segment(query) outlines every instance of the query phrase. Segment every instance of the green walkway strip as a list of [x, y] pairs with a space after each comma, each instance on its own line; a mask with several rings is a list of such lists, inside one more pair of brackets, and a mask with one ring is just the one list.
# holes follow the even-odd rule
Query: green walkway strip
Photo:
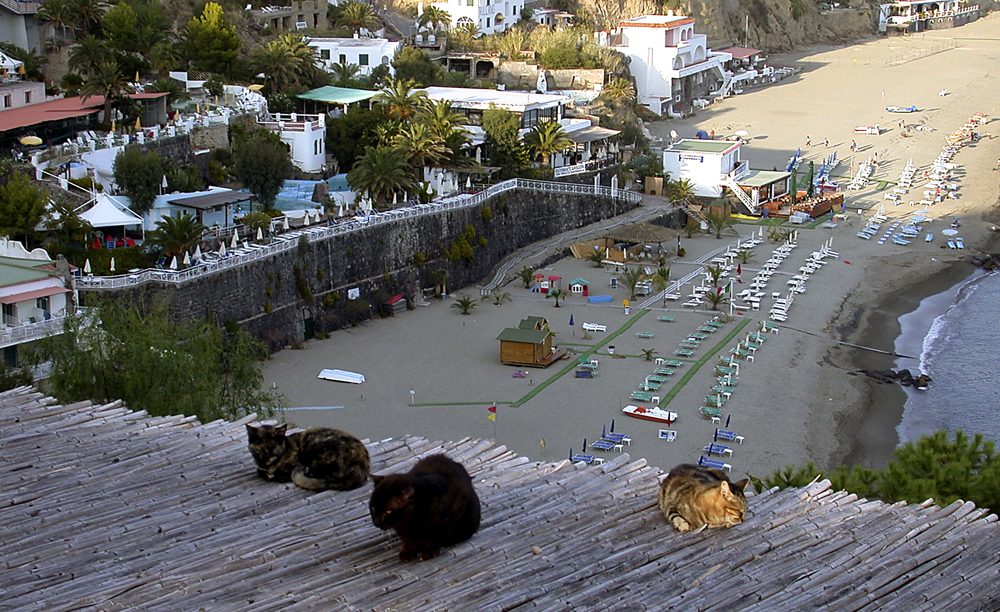
[[600, 349], [612, 342], [616, 338], [630, 328], [641, 318], [651, 311], [648, 309], [642, 309], [616, 331], [608, 333], [605, 339], [590, 349], [584, 352], [575, 359], [571, 359], [569, 364], [545, 381], [536, 386], [533, 390], [521, 398], [512, 403], [510, 407], [518, 407], [529, 401], [542, 391], [561, 377], [570, 372], [575, 370], [581, 358], [588, 358]]
[[713, 359], [717, 358], [718, 353], [750, 323], [751, 319], [747, 318], [736, 324], [730, 333], [722, 340], [711, 349], [688, 370], [684, 374], [678, 381], [663, 397], [660, 403], [661, 407], [668, 405], [670, 402], [701, 367]]
[[495, 404], [500, 405], [504, 404], [509, 405], [513, 403], [510, 401], [469, 401], [465, 402], [432, 402], [408, 404], [408, 406], [417, 407], [429, 407], [452, 406], [466, 406], [483, 405], [490, 406]]

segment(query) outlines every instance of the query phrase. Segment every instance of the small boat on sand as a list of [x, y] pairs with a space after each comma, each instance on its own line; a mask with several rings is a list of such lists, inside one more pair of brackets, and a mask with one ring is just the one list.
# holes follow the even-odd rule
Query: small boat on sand
[[365, 382], [365, 378], [362, 374], [336, 369], [324, 369], [319, 373], [318, 378], [337, 382], [342, 382], [356, 384], [361, 384]]
[[629, 405], [623, 408], [623, 412], [628, 415], [640, 419], [671, 424], [678, 419], [677, 413], [665, 410], [655, 407]]
[[885, 107], [886, 112], [901, 113], [910, 113], [915, 112], [918, 110], [916, 106], [910, 105], [912, 106], [889, 106]]

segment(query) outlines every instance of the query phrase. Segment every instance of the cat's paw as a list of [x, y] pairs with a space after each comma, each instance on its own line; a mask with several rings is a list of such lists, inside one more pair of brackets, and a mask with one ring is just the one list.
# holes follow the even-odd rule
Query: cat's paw
[[400, 549], [399, 555], [399, 559], [404, 562], [411, 561], [417, 558], [418, 554], [418, 551], [410, 549], [404, 548]]
[[672, 525], [680, 532], [686, 532], [691, 530], [692, 528], [691, 524], [686, 520], [680, 517], [674, 517], [672, 521]]
[[438, 556], [440, 552], [440, 548], [429, 549], [424, 551], [421, 555], [421, 560], [426, 561]]

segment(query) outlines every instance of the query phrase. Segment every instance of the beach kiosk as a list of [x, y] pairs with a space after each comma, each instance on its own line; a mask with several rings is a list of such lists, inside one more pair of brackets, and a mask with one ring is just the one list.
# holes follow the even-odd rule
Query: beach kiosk
[[554, 349], [552, 343], [552, 333], [548, 328], [547, 321], [542, 317], [528, 317], [520, 322], [517, 328], [506, 328], [495, 338], [500, 341], [500, 360], [503, 364], [516, 366], [544, 368], [565, 355], [565, 351]]

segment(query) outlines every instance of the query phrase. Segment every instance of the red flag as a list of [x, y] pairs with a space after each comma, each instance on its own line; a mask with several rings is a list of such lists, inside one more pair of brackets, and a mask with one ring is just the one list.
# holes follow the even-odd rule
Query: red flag
[[737, 274], [738, 276], [741, 275], [741, 264], [738, 264], [737, 269]]
[[496, 405], [493, 405], [489, 407], [488, 410], [490, 413], [496, 413], [497, 409]]
[[717, 290], [717, 294], [721, 294], [723, 291], [723, 287], [718, 287]]

